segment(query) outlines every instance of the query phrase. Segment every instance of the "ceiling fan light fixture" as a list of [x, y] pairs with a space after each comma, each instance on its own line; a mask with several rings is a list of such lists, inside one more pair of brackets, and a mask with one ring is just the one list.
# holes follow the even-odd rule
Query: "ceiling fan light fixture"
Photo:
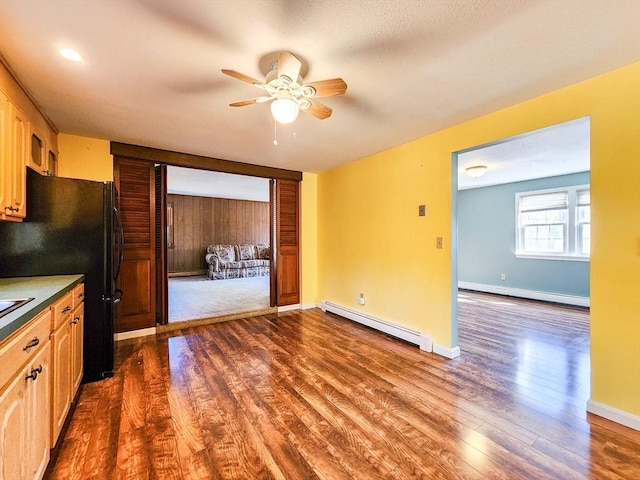
[[299, 111], [299, 107], [297, 102], [291, 99], [285, 98], [275, 99], [271, 104], [271, 112], [273, 117], [278, 123], [285, 124], [291, 123], [297, 118]]
[[478, 178], [482, 176], [486, 173], [487, 167], [488, 166], [482, 165], [478, 165], [474, 166], [471, 166], [466, 168], [465, 170], [468, 176], [474, 178]]
[[64, 58], [70, 61], [75, 62], [82, 62], [83, 59], [80, 53], [75, 50], [68, 48], [64, 48], [60, 50], [59, 49], [59, 54]]

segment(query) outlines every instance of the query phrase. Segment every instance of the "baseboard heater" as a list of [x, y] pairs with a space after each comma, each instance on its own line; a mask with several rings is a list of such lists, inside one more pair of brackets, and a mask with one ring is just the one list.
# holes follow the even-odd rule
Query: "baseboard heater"
[[379, 319], [326, 301], [324, 305], [327, 312], [333, 313], [369, 327], [416, 345], [422, 347], [425, 340], [425, 336], [421, 336], [420, 332], [416, 331], [388, 322]]

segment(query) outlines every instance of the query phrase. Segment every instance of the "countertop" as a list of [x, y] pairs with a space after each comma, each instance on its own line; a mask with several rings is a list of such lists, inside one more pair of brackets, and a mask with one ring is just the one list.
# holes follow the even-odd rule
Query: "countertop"
[[0, 318], [0, 344], [8, 337], [49, 306], [78, 284], [84, 282], [84, 275], [58, 275], [56, 276], [22, 277], [12, 278], [0, 278], [0, 300], [7, 299], [29, 297], [35, 298], [19, 308]]

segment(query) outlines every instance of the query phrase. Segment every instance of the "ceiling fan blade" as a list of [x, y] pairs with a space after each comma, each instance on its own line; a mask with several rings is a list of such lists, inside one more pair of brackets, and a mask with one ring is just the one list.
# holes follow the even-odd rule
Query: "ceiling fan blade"
[[299, 59], [292, 54], [284, 51], [279, 53], [278, 58], [278, 71], [277, 73], [278, 77], [286, 76], [294, 82], [297, 82], [300, 71], [302, 65]]
[[335, 78], [327, 80], [315, 82], [305, 83], [304, 87], [308, 86], [313, 88], [316, 92], [313, 96], [313, 98], [326, 97], [342, 95], [347, 91], [347, 85], [342, 78]]
[[314, 116], [319, 119], [326, 119], [332, 115], [332, 109], [324, 105], [309, 99], [310, 104], [309, 108], [302, 110]]
[[236, 71], [232, 70], [229, 70], [224, 69], [220, 70], [225, 74], [232, 77], [251, 84], [261, 86], [259, 85], [263, 85], [263, 82], [258, 80]]
[[256, 99], [248, 99], [250, 100], [246, 100], [232, 103], [229, 105], [233, 107], [238, 107], [245, 106], [253, 104], [258, 103], [258, 100]]

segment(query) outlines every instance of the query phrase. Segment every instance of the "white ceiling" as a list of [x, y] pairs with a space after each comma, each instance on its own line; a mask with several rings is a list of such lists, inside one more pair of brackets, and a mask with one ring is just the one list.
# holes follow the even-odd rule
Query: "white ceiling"
[[167, 166], [167, 193], [176, 194], [245, 200], [269, 202], [269, 179], [193, 169]]
[[[237, 0], [195, 1], [118, 0], [68, 1], [0, 0], [0, 53], [47, 116], [63, 132], [255, 164], [312, 172], [323, 171], [455, 124], [640, 60], [640, 2], [635, 0], [459, 0], [437, 1], [411, 0], [281, 0], [267, 1]], [[324, 103], [335, 110], [331, 118], [321, 121], [302, 113], [293, 125], [278, 127], [278, 146], [273, 145], [273, 124], [266, 104], [231, 109], [227, 104], [260, 95], [260, 89], [221, 74], [222, 67], [262, 79], [259, 62], [265, 54], [280, 50], [292, 51], [308, 64], [307, 82], [342, 76], [349, 86], [345, 96], [325, 99]], [[63, 46], [77, 49], [86, 61], [77, 65], [61, 58], [57, 53]]]
[[[586, 117], [514, 137], [496, 144], [485, 146], [458, 154], [458, 190], [467, 189], [574, 173], [590, 171], [590, 119]], [[482, 165], [487, 167], [484, 176], [477, 178], [471, 178], [466, 174], [465, 168]]]

